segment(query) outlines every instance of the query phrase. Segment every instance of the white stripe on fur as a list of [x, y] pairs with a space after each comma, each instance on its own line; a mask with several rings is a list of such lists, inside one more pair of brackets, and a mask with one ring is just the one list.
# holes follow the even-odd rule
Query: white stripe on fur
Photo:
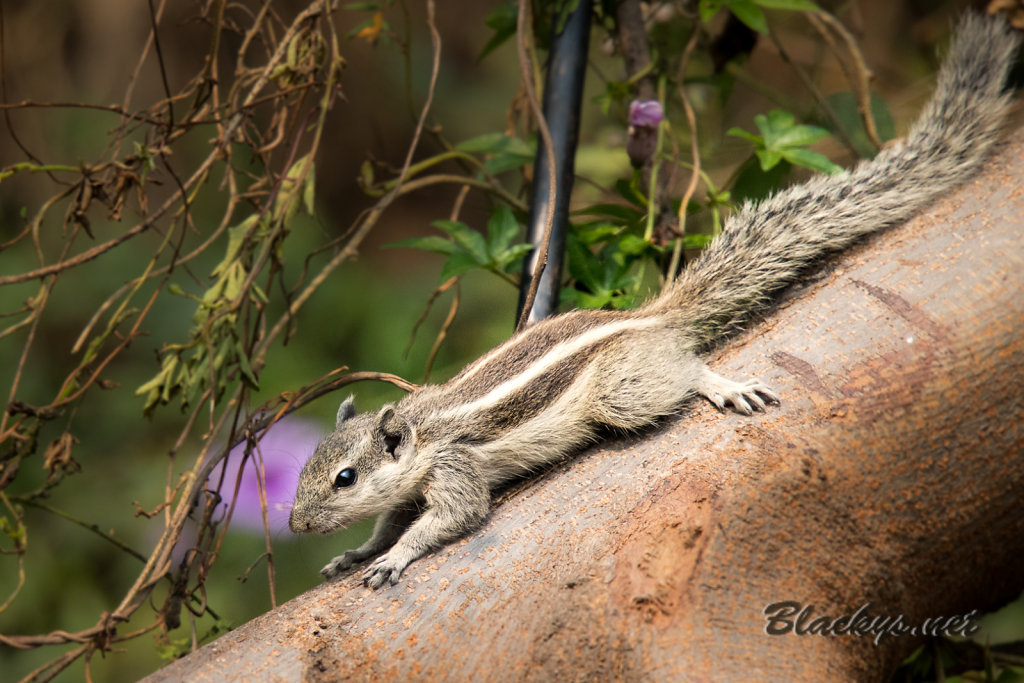
[[[492, 407], [542, 374], [566, 358], [610, 336], [626, 330], [643, 329], [664, 323], [659, 317], [622, 320], [593, 328], [573, 339], [558, 344], [518, 375], [507, 380], [494, 388], [484, 396], [461, 406], [457, 406], [441, 413], [440, 417], [465, 419], [477, 412]], [[474, 368], [473, 373], [480, 368], [482, 364]]]

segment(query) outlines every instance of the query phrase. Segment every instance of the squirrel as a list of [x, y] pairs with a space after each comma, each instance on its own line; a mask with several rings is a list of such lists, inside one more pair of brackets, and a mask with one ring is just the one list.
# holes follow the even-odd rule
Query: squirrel
[[479, 358], [443, 385], [426, 385], [374, 413], [356, 414], [351, 396], [340, 404], [334, 431], [322, 439], [301, 472], [288, 526], [296, 533], [332, 533], [362, 519], [378, 515], [371, 537], [362, 545], [334, 558], [320, 572], [328, 579], [377, 554], [384, 553], [364, 571], [363, 583], [373, 589], [396, 583], [407, 566], [427, 552], [479, 528], [490, 509], [492, 490], [513, 479], [521, 478], [594, 442], [599, 429], [637, 430], [675, 411], [687, 400], [699, 394], [719, 408], [749, 414], [780, 398], [759, 380], [736, 382], [716, 374], [697, 356], [739, 328], [825, 254], [841, 250], [865, 235], [905, 222], [928, 203], [962, 182], [980, 166], [997, 137], [1012, 100], [1003, 85], [1017, 50], [1018, 38], [1003, 20], [970, 13], [963, 18], [939, 75], [935, 93], [908, 135], [846, 172], [817, 176], [737, 212], [699, 258], [689, 264], [658, 297], [633, 311], [575, 310], [535, 323]]

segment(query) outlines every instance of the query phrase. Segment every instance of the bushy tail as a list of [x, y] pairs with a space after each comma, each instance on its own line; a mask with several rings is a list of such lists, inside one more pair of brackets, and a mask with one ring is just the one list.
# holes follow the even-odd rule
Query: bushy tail
[[995, 140], [1010, 103], [1011, 96], [1002, 92], [1005, 78], [1016, 52], [1018, 38], [1002, 19], [969, 13], [962, 20], [939, 77], [936, 92], [907, 137], [880, 152], [874, 159], [863, 161], [850, 171], [830, 176], [822, 175], [777, 194], [756, 205], [747, 205], [727, 222], [722, 232], [699, 259], [688, 266], [672, 286], [648, 306], [655, 312], [679, 315], [678, 323], [695, 331], [701, 344], [711, 344], [735, 329], [823, 254], [844, 248], [863, 235], [906, 221], [933, 199], [955, 187], [978, 169]]

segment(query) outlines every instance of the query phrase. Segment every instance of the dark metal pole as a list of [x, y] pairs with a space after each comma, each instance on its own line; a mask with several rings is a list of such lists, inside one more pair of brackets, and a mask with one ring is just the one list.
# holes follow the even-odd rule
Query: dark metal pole
[[579, 0], [578, 5], [568, 18], [561, 33], [553, 36], [549, 57], [548, 74], [543, 97], [543, 112], [553, 140], [557, 186], [556, 198], [549, 197], [549, 180], [547, 154], [542, 141], [538, 141], [538, 153], [535, 159], [531, 206], [527, 238], [535, 247], [525, 260], [518, 308], [517, 321], [521, 316], [526, 296], [540, 256], [535, 249], [542, 242], [549, 202], [554, 201], [554, 218], [546, 263], [528, 320], [532, 323], [551, 315], [558, 307], [563, 256], [568, 225], [568, 208], [574, 180], [574, 158], [577, 144], [582, 93], [586, 70], [591, 16], [591, 0]]

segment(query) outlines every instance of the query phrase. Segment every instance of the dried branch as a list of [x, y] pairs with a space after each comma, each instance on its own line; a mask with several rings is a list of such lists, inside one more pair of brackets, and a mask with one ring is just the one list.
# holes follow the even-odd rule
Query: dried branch
[[[852, 35], [841, 22], [828, 12], [807, 12], [805, 16], [835, 52], [838, 60], [857, 97], [858, 105], [864, 124], [867, 136], [876, 149], [880, 149], [883, 145], [878, 133], [871, 105], [870, 81], [872, 74], [866, 63], [857, 43]], [[839, 55], [840, 51], [826, 26], [840, 36], [854, 64], [852, 69]]]
[[547, 263], [548, 251], [553, 227], [557, 192], [557, 183], [554, 144], [539, 101], [535, 85], [534, 75], [528, 44], [528, 31], [530, 12], [530, 0], [518, 0], [518, 8], [516, 38], [517, 52], [523, 87], [544, 146], [549, 179], [547, 196], [548, 200], [542, 240], [535, 246], [536, 262], [516, 329], [521, 330], [527, 325], [540, 282]]

